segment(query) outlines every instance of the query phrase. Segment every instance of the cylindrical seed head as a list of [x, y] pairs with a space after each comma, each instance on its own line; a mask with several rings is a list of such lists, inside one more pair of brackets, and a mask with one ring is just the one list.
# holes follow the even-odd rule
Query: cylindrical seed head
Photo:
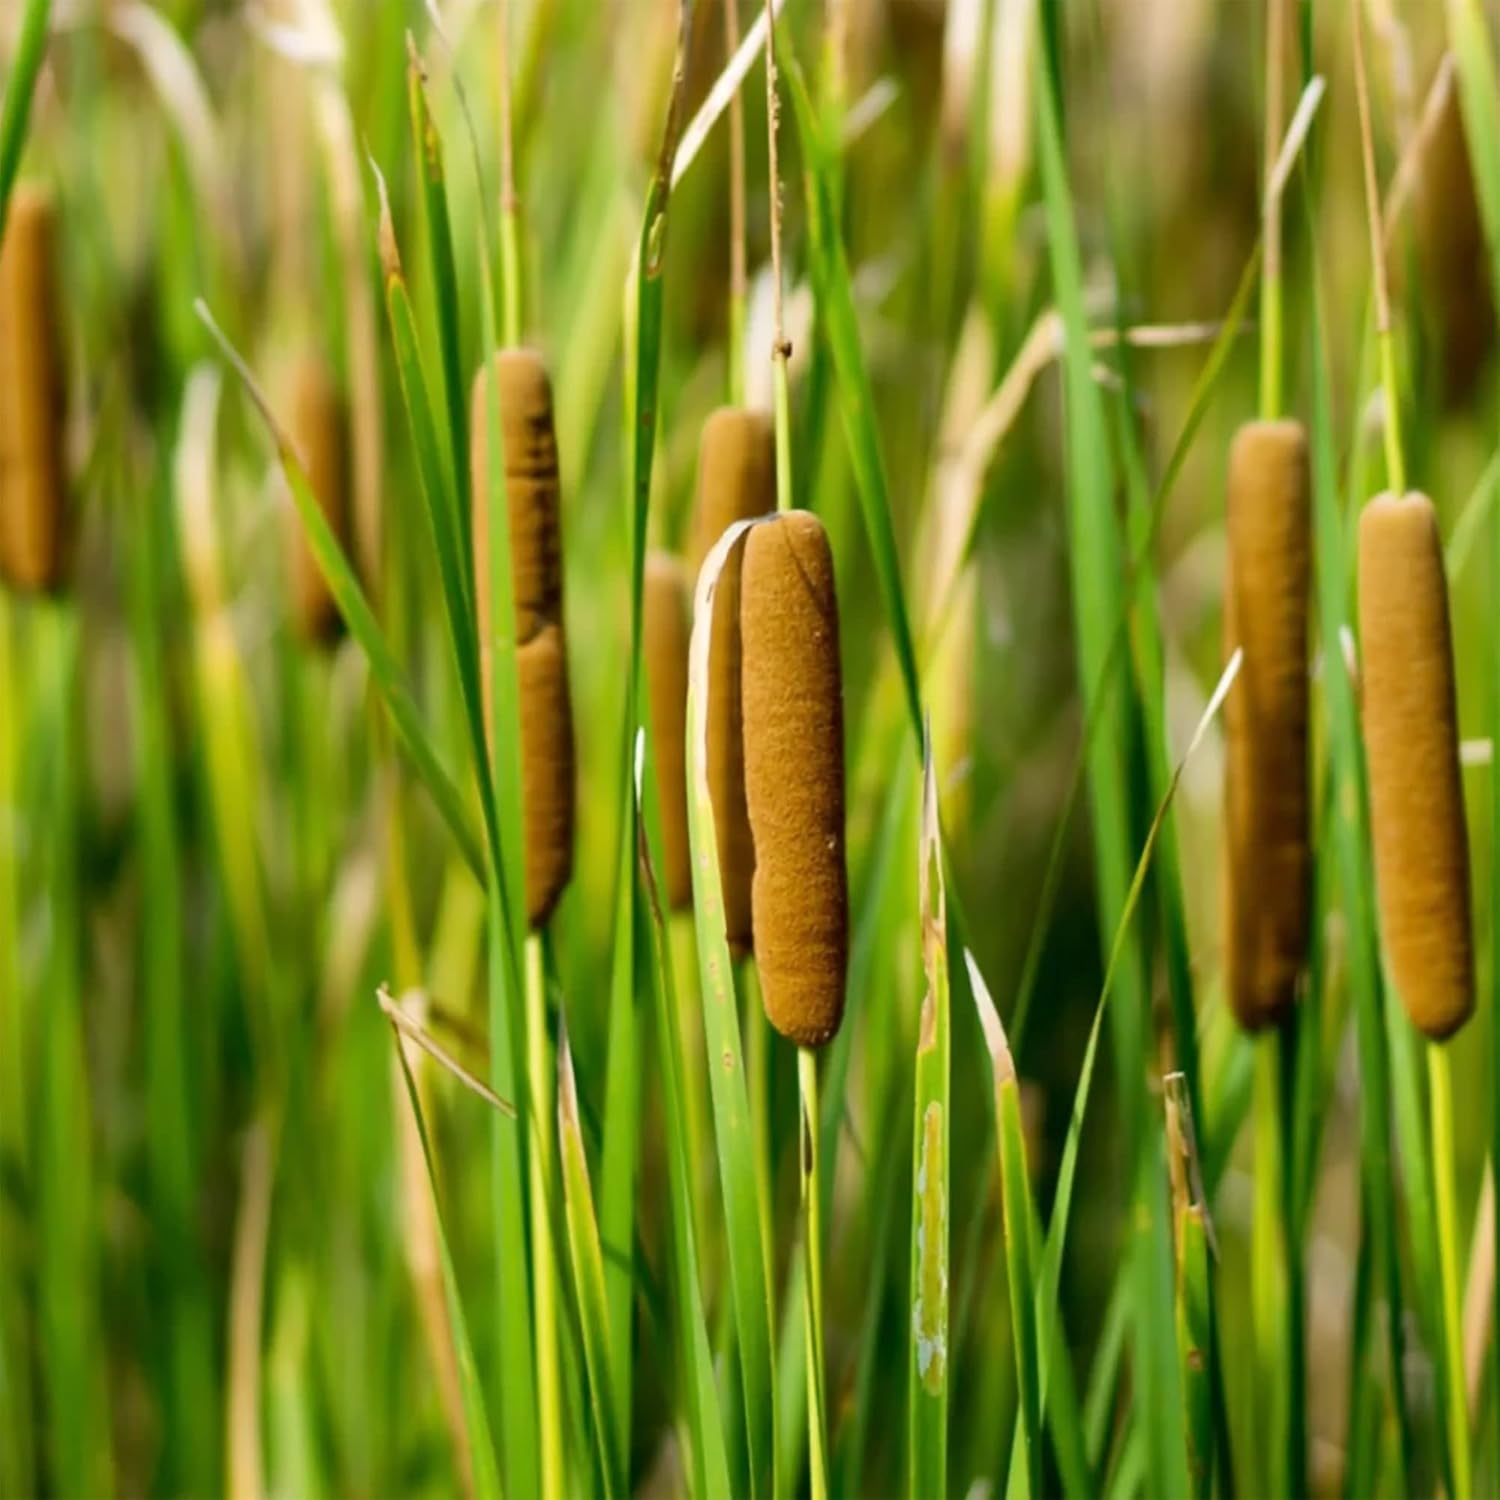
[[[291, 434], [313, 493], [330, 528], [347, 553], [350, 539], [343, 404], [332, 371], [322, 359], [310, 354], [298, 360], [291, 374]], [[292, 516], [290, 534], [293, 614], [300, 634], [310, 642], [328, 643], [338, 638], [342, 629], [342, 619], [298, 517]]]
[[[492, 363], [498, 383], [514, 600], [521, 724], [526, 910], [532, 929], [544, 925], [571, 877], [575, 788], [575, 751], [563, 620], [560, 491], [550, 380], [539, 356], [532, 350], [509, 349], [498, 352]], [[492, 735], [489, 533], [488, 385], [484, 368], [475, 378], [471, 409], [472, 526], [481, 674], [487, 732]]]
[[1225, 949], [1229, 1001], [1241, 1026], [1250, 1031], [1281, 1021], [1291, 1009], [1307, 950], [1309, 917], [1308, 628], [1310, 576], [1309, 482], [1305, 433], [1294, 421], [1256, 421], [1241, 427], [1230, 450], [1226, 511], [1228, 555], [1224, 626], [1225, 660], [1239, 647], [1243, 653], [1239, 674], [1226, 699], [1226, 818]]
[[525, 845], [525, 892], [528, 922], [534, 930], [545, 925], [570, 878], [572, 869], [575, 786], [574, 740], [564, 635], [560, 625], [548, 625], [517, 649], [521, 718], [522, 779]]
[[[492, 362], [499, 385], [503, 465], [510, 522], [512, 580], [518, 642], [524, 643], [546, 624], [561, 621], [563, 568], [560, 517], [560, 484], [550, 379], [539, 355], [528, 348], [499, 350]], [[476, 559], [487, 554], [489, 473], [488, 442], [490, 419], [486, 373], [482, 368], [474, 382], [471, 410], [471, 483], [472, 527]], [[481, 622], [488, 618], [489, 578], [486, 569], [477, 571], [476, 596]]]
[[757, 959], [766, 1014], [777, 1030], [800, 1046], [820, 1046], [836, 1033], [843, 1013], [849, 927], [845, 844], [843, 718], [837, 601], [831, 551], [824, 527], [813, 514], [796, 510], [751, 530], [746, 538], [741, 605], [743, 664], [742, 689], [746, 792], [755, 850], [753, 901]]
[[0, 256], [0, 572], [16, 586], [29, 591], [52, 591], [62, 586], [67, 562], [66, 476], [64, 450], [65, 386], [55, 275], [55, 210], [51, 194], [43, 188], [21, 183], [13, 189]]
[[1399, 498], [1387, 492], [1367, 504], [1359, 525], [1359, 615], [1363, 686], [1363, 722], [1368, 761], [1372, 827], [1381, 929], [1391, 971], [1411, 1023], [1434, 1040], [1452, 1035], [1473, 1012], [1474, 994], [1467, 835], [1462, 793], [1451, 633], [1443, 555], [1435, 512], [1429, 499], [1415, 492]]
[[654, 551], [646, 559], [643, 627], [652, 742], [662, 835], [663, 883], [670, 908], [684, 910], [692, 903], [692, 876], [687, 817], [685, 754], [686, 734], [686, 706], [691, 604], [691, 587], [685, 566], [677, 557]]
[[[714, 811], [727, 939], [734, 953], [746, 954], [753, 945], [752, 880], [755, 856], [746, 806], [741, 717], [740, 602], [742, 555], [739, 548], [727, 559], [716, 589], [710, 642], [707, 747], [708, 782]], [[731, 524], [776, 510], [774, 427], [764, 413], [726, 407], [716, 410], [707, 420], [702, 433], [690, 563], [695, 576], [708, 552]]]

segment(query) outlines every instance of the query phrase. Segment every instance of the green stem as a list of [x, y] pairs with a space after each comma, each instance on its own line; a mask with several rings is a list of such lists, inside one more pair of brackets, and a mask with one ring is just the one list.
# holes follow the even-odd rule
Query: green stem
[[817, 1055], [810, 1049], [800, 1047], [798, 1057], [801, 1111], [801, 1192], [804, 1221], [804, 1310], [811, 1500], [827, 1500], [827, 1481], [821, 1265], [822, 1254], [821, 1215], [819, 1200], [819, 1125]]
[[527, 1126], [533, 1304], [542, 1494], [551, 1500], [564, 1494], [565, 1480], [562, 1427], [562, 1401], [557, 1329], [559, 1314], [556, 1273], [556, 1253], [550, 1209], [556, 1175], [551, 1122], [554, 1116], [553, 1073], [546, 1023], [545, 982], [541, 934], [532, 931], [527, 937], [525, 948], [525, 998], [529, 1110]]
[[1441, 1289], [1444, 1353], [1448, 1407], [1447, 1421], [1454, 1500], [1470, 1500], [1473, 1491], [1472, 1466], [1460, 1306], [1454, 1167], [1452, 1085], [1449, 1058], [1444, 1044], [1428, 1044], [1429, 1094]]
[[1407, 482], [1401, 433], [1399, 390], [1396, 373], [1393, 337], [1389, 328], [1381, 328], [1377, 332], [1381, 381], [1384, 399], [1384, 407], [1382, 427], [1389, 489], [1399, 497], [1406, 492]]
[[[19, 957], [19, 893], [21, 886], [15, 823], [20, 805], [17, 749], [22, 740], [23, 694], [13, 636], [17, 614], [8, 598], [0, 595], [0, 758], [0, 1151], [30, 1192], [32, 1168], [27, 1136], [27, 1039]], [[29, 1299], [16, 1249], [20, 1238], [7, 1223], [0, 1227], [0, 1440], [0, 1488], [9, 1495], [35, 1491], [29, 1314]]]
[[1281, 1170], [1279, 1159], [1279, 1069], [1274, 1037], [1264, 1036], [1255, 1040], [1255, 1173], [1251, 1284], [1260, 1440], [1257, 1446], [1260, 1468], [1257, 1487], [1267, 1494], [1286, 1494], [1286, 1477], [1278, 1472], [1277, 1430], [1280, 1416], [1278, 1401], [1284, 1388], [1279, 1374], [1282, 1364], [1280, 1312], [1281, 1289], [1277, 1283], [1280, 1206], [1277, 1199]]
[[1304, 1494], [1307, 1486], [1306, 1419], [1306, 1365], [1304, 1345], [1304, 1283], [1302, 1263], [1301, 1213], [1297, 1199], [1296, 1143], [1297, 1014], [1293, 1013], [1280, 1028], [1279, 1083], [1283, 1246], [1285, 1270], [1283, 1294], [1285, 1318], [1286, 1422], [1286, 1492], [1293, 1495]]
[[794, 508], [792, 465], [789, 384], [785, 349], [777, 349], [774, 358], [774, 388], [778, 511], [786, 511]]

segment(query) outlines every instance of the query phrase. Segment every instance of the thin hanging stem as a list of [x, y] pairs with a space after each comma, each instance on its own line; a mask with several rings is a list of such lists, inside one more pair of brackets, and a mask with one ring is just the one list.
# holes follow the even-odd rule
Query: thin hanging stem
[[522, 293], [518, 194], [516, 189], [510, 75], [510, 50], [509, 43], [510, 9], [509, 0], [498, 0], [497, 86], [500, 146], [500, 259], [502, 283], [501, 336], [505, 347], [518, 347], [521, 339], [523, 298]]
[[[740, 90], [736, 87], [728, 105], [730, 217], [730, 257], [727, 349], [729, 402], [733, 405], [742, 405], [744, 400], [744, 345], [747, 299], [745, 142], [744, 109]], [[741, 44], [736, 0], [723, 0], [726, 59], [732, 59]]]
[[1278, 416], [1282, 401], [1282, 349], [1283, 335], [1281, 266], [1282, 236], [1281, 194], [1274, 181], [1284, 110], [1284, 70], [1286, 39], [1286, 0], [1268, 0], [1266, 38], [1266, 88], [1264, 134], [1265, 199], [1264, 204], [1264, 252], [1261, 283], [1260, 416], [1268, 420]]
[[778, 160], [779, 106], [775, 57], [775, 18], [772, 0], [766, 0], [766, 70], [769, 194], [774, 323], [773, 349], [778, 511], [792, 508], [792, 488], [788, 362], [792, 348], [785, 336], [782, 261], [782, 202]]
[[1400, 413], [1393, 344], [1391, 308], [1381, 229], [1382, 218], [1374, 155], [1373, 134], [1360, 0], [1351, 0], [1356, 84], [1358, 102], [1365, 199], [1371, 253], [1376, 325], [1382, 387], [1384, 396], [1383, 430], [1389, 488], [1398, 496], [1406, 491], [1406, 476], [1400, 429]]

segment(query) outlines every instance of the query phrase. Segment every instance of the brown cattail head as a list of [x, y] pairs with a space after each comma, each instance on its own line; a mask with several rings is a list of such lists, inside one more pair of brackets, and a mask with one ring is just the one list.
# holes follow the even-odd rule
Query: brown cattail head
[[[508, 349], [496, 353], [492, 365], [498, 383], [504, 474], [508, 508], [520, 699], [527, 915], [533, 929], [545, 924], [570, 877], [572, 865], [575, 752], [563, 624], [560, 490], [550, 381], [540, 357], [532, 350]], [[476, 599], [486, 720], [492, 726], [488, 501], [489, 485], [488, 435], [490, 419], [486, 371], [482, 368], [474, 383], [471, 412], [472, 521]]]
[[685, 752], [686, 736], [686, 704], [692, 587], [684, 564], [674, 556], [654, 551], [646, 559], [644, 605], [644, 643], [652, 741], [661, 823], [664, 885], [669, 905], [674, 910], [686, 909], [692, 902], [691, 860], [687, 820]]
[[[746, 807], [744, 755], [741, 722], [740, 606], [741, 550], [737, 548], [727, 559], [716, 589], [710, 644], [710, 687], [707, 706], [707, 762], [709, 787], [714, 810], [727, 938], [732, 951], [744, 955], [753, 945], [751, 886], [756, 856]], [[710, 549], [733, 523], [771, 512], [776, 508], [774, 427], [766, 414], [728, 407], [716, 410], [705, 423], [701, 443], [691, 562], [695, 575]]]
[[837, 1032], [843, 1013], [849, 927], [845, 849], [843, 715], [837, 602], [831, 550], [822, 523], [811, 513], [794, 510], [749, 531], [745, 545], [741, 607], [743, 663], [742, 691], [746, 793], [755, 851], [753, 901], [757, 959], [766, 1014], [778, 1031], [801, 1046], [821, 1046]]
[[1454, 68], [1446, 60], [1420, 127], [1422, 142], [1413, 196], [1415, 230], [1424, 292], [1431, 291], [1421, 301], [1442, 359], [1444, 397], [1452, 405], [1461, 404], [1472, 391], [1494, 337], [1495, 317], [1487, 255]]
[[51, 193], [40, 187], [19, 183], [12, 192], [0, 256], [0, 573], [21, 590], [52, 591], [62, 586], [67, 563], [66, 475], [64, 453], [65, 386], [55, 279], [55, 211]]
[[[335, 536], [347, 553], [350, 536], [343, 404], [332, 371], [322, 359], [309, 353], [297, 362], [291, 374], [291, 435], [313, 494]], [[299, 632], [308, 641], [326, 643], [339, 638], [343, 624], [326, 581], [313, 554], [300, 521], [294, 516], [291, 523], [291, 564], [293, 613]]]
[[1310, 523], [1307, 451], [1303, 427], [1294, 421], [1256, 421], [1240, 428], [1230, 452], [1226, 510], [1228, 557], [1224, 627], [1226, 660], [1237, 647], [1243, 651], [1240, 672], [1226, 699], [1226, 827], [1225, 944], [1229, 1001], [1240, 1026], [1252, 1031], [1282, 1020], [1292, 1007], [1307, 948], [1309, 916], [1308, 633], [1310, 573]]
[[1474, 994], [1467, 835], [1462, 794], [1451, 634], [1443, 555], [1432, 501], [1415, 492], [1398, 499], [1387, 492], [1366, 505], [1359, 526], [1359, 615], [1363, 684], [1363, 721], [1368, 760], [1372, 827], [1381, 929], [1391, 972], [1411, 1022], [1433, 1040], [1451, 1036], [1473, 1013]]

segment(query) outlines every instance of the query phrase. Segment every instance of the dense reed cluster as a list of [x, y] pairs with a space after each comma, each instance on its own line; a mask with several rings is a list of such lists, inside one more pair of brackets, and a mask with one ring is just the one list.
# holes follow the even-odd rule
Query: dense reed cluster
[[1262, 0], [392, 3], [0, 0], [0, 1495], [847, 1496], [1479, 1496], [1500, 1490], [1499, 728], [1500, 26], [1481, 0]]

